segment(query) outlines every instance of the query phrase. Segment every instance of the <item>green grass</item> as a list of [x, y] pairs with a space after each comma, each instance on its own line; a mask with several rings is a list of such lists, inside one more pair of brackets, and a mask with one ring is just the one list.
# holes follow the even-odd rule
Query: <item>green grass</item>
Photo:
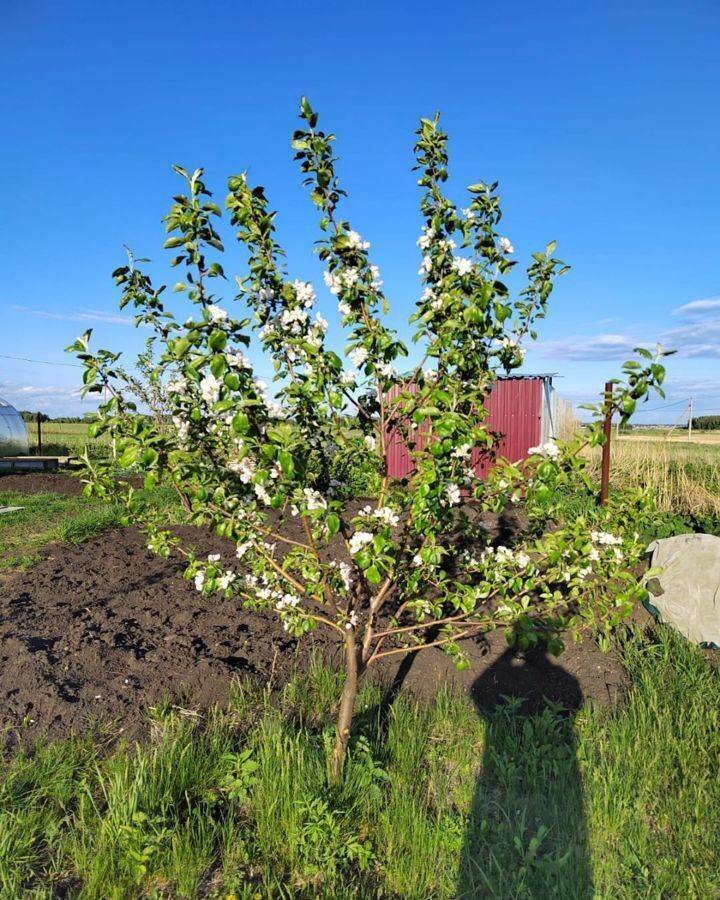
[[200, 721], [171, 712], [156, 713], [151, 741], [104, 752], [104, 737], [48, 744], [9, 757], [0, 771], [0, 897], [71, 897], [83, 898], [182, 897], [433, 898], [712, 898], [720, 882], [720, 675], [697, 650], [664, 629], [651, 642], [635, 634], [624, 650], [634, 685], [626, 706], [616, 711], [584, 709], [571, 720], [553, 709], [528, 720], [508, 706], [481, 720], [468, 700], [442, 694], [429, 706], [401, 697], [388, 706], [378, 686], [364, 686], [355, 736], [342, 784], [334, 788], [328, 783], [327, 762], [332, 733], [331, 709], [339, 694], [339, 679], [321, 665], [276, 696], [240, 687], [228, 709]]
[[[68, 455], [79, 456], [87, 449], [91, 458], [108, 457], [111, 453], [111, 439], [107, 436], [101, 436], [97, 438], [89, 438], [88, 433], [88, 423], [70, 423], [49, 422], [41, 424], [43, 455]], [[37, 427], [35, 423], [28, 423], [27, 428], [29, 449], [31, 454], [36, 452], [38, 443], [37, 438]]]
[[[0, 515], [0, 570], [28, 568], [41, 558], [40, 551], [51, 543], [79, 544], [121, 524], [123, 508], [118, 504], [85, 497], [51, 493], [23, 494], [19, 492], [0, 491], [0, 506], [19, 506], [23, 509]], [[145, 494], [148, 501], [168, 510], [170, 521], [177, 521], [180, 511], [174, 493], [167, 489], [157, 489], [151, 493], [139, 492], [141, 496]]]

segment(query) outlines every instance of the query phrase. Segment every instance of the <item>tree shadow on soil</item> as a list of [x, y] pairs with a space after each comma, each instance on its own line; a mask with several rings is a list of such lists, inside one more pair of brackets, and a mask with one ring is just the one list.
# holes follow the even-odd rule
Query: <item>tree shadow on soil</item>
[[550, 660], [544, 650], [536, 649], [522, 654], [509, 648], [476, 679], [471, 690], [474, 703], [486, 726], [481, 773], [475, 789], [463, 842], [456, 900], [527, 898], [531, 900], [587, 900], [593, 896], [592, 875], [588, 848], [581, 779], [576, 758], [575, 714], [584, 698], [578, 679]]

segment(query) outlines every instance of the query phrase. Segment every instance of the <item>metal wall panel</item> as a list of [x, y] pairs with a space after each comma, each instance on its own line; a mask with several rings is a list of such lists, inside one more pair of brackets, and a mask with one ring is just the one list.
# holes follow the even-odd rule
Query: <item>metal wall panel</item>
[[[489, 427], [501, 435], [498, 445], [498, 454], [514, 462], [527, 458], [529, 448], [538, 445], [542, 439], [542, 412], [544, 388], [549, 379], [542, 377], [510, 377], [497, 380], [487, 402]], [[412, 472], [414, 466], [410, 451], [401, 434], [393, 429], [388, 436], [387, 449], [387, 461], [388, 475], [392, 478], [403, 478]], [[473, 451], [472, 459], [478, 476], [483, 477], [487, 471], [487, 460], [482, 460], [478, 451]], [[417, 390], [415, 385], [394, 386], [386, 396], [391, 401], [404, 391], [413, 393]], [[417, 438], [416, 449], [421, 449], [424, 445], [423, 438]], [[422, 424], [418, 430], [422, 431]]]
[[19, 456], [28, 454], [28, 441], [26, 424], [14, 407], [0, 399], [0, 456]]

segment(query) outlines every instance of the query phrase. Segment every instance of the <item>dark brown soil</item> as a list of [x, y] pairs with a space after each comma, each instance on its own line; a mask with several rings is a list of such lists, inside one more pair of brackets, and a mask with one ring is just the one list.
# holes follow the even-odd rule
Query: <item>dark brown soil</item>
[[84, 486], [79, 476], [74, 476], [66, 473], [50, 472], [36, 472], [12, 472], [0, 475], [0, 492], [19, 492], [27, 494], [33, 494], [46, 492], [67, 495], [73, 495], [80, 494]]
[[[308, 660], [272, 615], [241, 610], [234, 601], [201, 597], [182, 576], [184, 566], [181, 558], [162, 559], [147, 551], [143, 536], [135, 529], [116, 530], [80, 546], [53, 546], [34, 568], [0, 581], [0, 725], [13, 739], [26, 743], [45, 733], [56, 736], [83, 731], [93, 719], [111, 723], [115, 733], [141, 737], [148, 725], [147, 707], [166, 701], [197, 710], [224, 701], [234, 678], [247, 677], [278, 687]], [[612, 654], [602, 654], [592, 641], [570, 645], [557, 661], [541, 653], [513, 653], [501, 633], [494, 633], [484, 642], [467, 642], [472, 666], [459, 674], [441, 650], [431, 649], [405, 657], [391, 657], [378, 675], [420, 696], [431, 696], [445, 681], [472, 695], [481, 713], [508, 695], [526, 698], [524, 709], [533, 712], [547, 699], [573, 709], [585, 699], [607, 704], [622, 694], [626, 681], [620, 661]], [[60, 475], [35, 474], [0, 478], [0, 490], [13, 488], [7, 482], [22, 481], [22, 488], [68, 492], [77, 480]], [[206, 531], [178, 529], [202, 553], [218, 552], [231, 559], [233, 546]], [[320, 628], [309, 640], [332, 660], [339, 657], [338, 643]], [[513, 528], [512, 522], [496, 523], [498, 530]], [[282, 527], [288, 530], [298, 526], [295, 520]]]

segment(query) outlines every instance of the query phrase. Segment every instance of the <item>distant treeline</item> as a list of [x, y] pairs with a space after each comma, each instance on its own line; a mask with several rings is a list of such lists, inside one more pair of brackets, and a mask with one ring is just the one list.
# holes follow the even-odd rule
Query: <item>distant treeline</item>
[[19, 413], [25, 422], [36, 422], [39, 414], [41, 422], [74, 423], [82, 423], [92, 421], [95, 417], [96, 413], [88, 413], [82, 416], [69, 416], [51, 417], [41, 412], [24, 410], [18, 410]]
[[693, 429], [704, 430], [720, 430], [720, 415], [708, 415], [704, 416], [696, 417], [692, 419], [692, 425]]

